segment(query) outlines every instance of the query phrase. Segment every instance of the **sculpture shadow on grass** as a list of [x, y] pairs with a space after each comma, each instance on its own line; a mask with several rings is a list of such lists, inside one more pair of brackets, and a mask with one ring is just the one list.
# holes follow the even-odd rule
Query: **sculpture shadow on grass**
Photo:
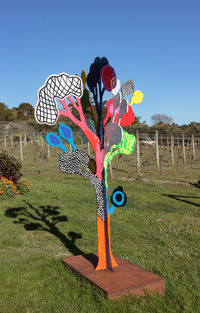
[[200, 199], [200, 197], [196, 196], [187, 196], [181, 195], [167, 194], [163, 194], [161, 195], [166, 196], [172, 199], [184, 202], [185, 203], [190, 204], [195, 206], [200, 207], [200, 204], [197, 203], [189, 200], [187, 200], [187, 198], [192, 199], [190, 198], [195, 199]]
[[59, 239], [70, 252], [74, 255], [82, 255], [85, 253], [79, 249], [75, 244], [76, 240], [82, 238], [81, 234], [71, 231], [68, 232], [68, 236], [72, 239], [69, 239], [58, 229], [57, 224], [61, 222], [67, 222], [68, 218], [64, 215], [60, 215], [59, 207], [56, 206], [54, 207], [48, 205], [46, 206], [40, 206], [39, 208], [35, 207], [31, 204], [26, 202], [26, 206], [22, 207], [16, 207], [7, 209], [5, 212], [6, 217], [11, 218], [17, 218], [17, 220], [14, 220], [13, 223], [18, 224], [22, 224], [27, 231], [34, 231], [36, 230], [45, 231], [53, 235]]
[[198, 183], [195, 183], [189, 182], [189, 184], [199, 189], [200, 189], [200, 181], [199, 179]]

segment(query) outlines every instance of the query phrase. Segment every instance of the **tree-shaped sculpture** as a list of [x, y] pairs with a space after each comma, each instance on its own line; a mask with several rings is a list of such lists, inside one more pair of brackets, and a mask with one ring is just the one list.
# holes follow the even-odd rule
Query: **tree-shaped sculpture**
[[[35, 110], [35, 117], [38, 122], [52, 125], [56, 123], [59, 116], [66, 116], [73, 122], [78, 125], [93, 148], [95, 155], [95, 160], [90, 158], [85, 151], [79, 151], [75, 145], [71, 128], [63, 123], [59, 124], [59, 136], [52, 132], [47, 134], [46, 139], [47, 143], [52, 146], [60, 147], [63, 152], [59, 159], [60, 170], [65, 173], [81, 175], [89, 180], [92, 184], [95, 190], [97, 202], [97, 226], [98, 248], [98, 264], [95, 270], [106, 269], [112, 269], [118, 265], [113, 256], [111, 251], [110, 228], [110, 217], [116, 207], [120, 207], [125, 205], [127, 198], [121, 185], [114, 189], [111, 196], [111, 205], [109, 209], [107, 195], [108, 191], [107, 172], [108, 165], [117, 153], [128, 154], [133, 153], [135, 142], [135, 136], [124, 131], [122, 127], [130, 125], [135, 120], [131, 105], [142, 101], [143, 95], [139, 90], [134, 91], [134, 85], [132, 79], [121, 85], [121, 93], [120, 90], [120, 83], [116, 76], [114, 69], [109, 65], [108, 61], [105, 57], [101, 58], [97, 57], [91, 65], [88, 75], [82, 70], [81, 78], [77, 75], [70, 76], [64, 73], [57, 75], [51, 75], [46, 81], [45, 85], [40, 88], [38, 92], [38, 101]], [[113, 97], [107, 102], [107, 113], [103, 122], [103, 97], [105, 90], [111, 93]], [[90, 129], [92, 128], [84, 116], [87, 112], [96, 124], [96, 133]], [[71, 144], [73, 151], [68, 151], [64, 145], [61, 138], [63, 138]], [[79, 113], [80, 119], [76, 118], [69, 106], [69, 104]], [[63, 110], [58, 110], [55, 98], [63, 105]], [[95, 104], [95, 111], [91, 100], [89, 90], [91, 91]], [[128, 94], [133, 94], [130, 103], [125, 99]], [[75, 100], [71, 99], [74, 95]], [[67, 105], [67, 99], [70, 101]], [[86, 86], [86, 82], [89, 89]]]

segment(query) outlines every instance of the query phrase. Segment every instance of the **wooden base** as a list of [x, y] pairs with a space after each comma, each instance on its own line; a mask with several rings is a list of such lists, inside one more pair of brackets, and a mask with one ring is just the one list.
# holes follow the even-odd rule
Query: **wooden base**
[[138, 266], [127, 261], [119, 257], [114, 256], [119, 266], [114, 268], [113, 271], [107, 270], [101, 270], [95, 271], [94, 269], [97, 264], [98, 258], [96, 253], [92, 254], [74, 256], [60, 259], [67, 266], [71, 268], [74, 272], [102, 290], [108, 298], [116, 299], [122, 296], [129, 295], [144, 296], [146, 295], [145, 290], [151, 294], [159, 294], [164, 296], [165, 290], [165, 280], [157, 275], [147, 271]]

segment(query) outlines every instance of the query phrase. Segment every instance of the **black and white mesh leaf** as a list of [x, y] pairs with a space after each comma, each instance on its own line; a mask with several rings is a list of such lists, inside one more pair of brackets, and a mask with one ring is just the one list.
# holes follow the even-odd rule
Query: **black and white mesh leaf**
[[55, 98], [62, 99], [68, 96], [72, 95], [75, 97], [80, 98], [83, 94], [81, 78], [75, 75], [71, 76], [65, 73], [61, 73], [61, 74], [49, 76], [46, 81], [44, 86], [41, 87], [38, 92], [38, 100], [35, 109], [35, 117], [38, 123], [52, 125], [56, 123], [58, 118], [58, 110]]
[[106, 217], [106, 204], [104, 194], [104, 188], [105, 188], [102, 181], [94, 174], [93, 173], [89, 166], [90, 158], [85, 151], [74, 150], [72, 151], [68, 151], [61, 155], [59, 159], [59, 166], [61, 171], [65, 173], [72, 174], [77, 174], [81, 175], [87, 179], [91, 182], [95, 190], [97, 203], [97, 213], [100, 218], [104, 221], [105, 221]]
[[133, 80], [127, 80], [126, 82], [121, 85], [121, 91], [123, 99], [124, 97], [129, 95], [132, 94], [133, 94], [134, 90], [134, 85]]

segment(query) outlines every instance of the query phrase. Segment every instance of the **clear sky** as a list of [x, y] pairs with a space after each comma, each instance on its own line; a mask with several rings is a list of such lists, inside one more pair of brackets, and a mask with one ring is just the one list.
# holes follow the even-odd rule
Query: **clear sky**
[[[99, 0], [87, 0], [83, 1], [73, 0], [33, 0], [0, 0], [0, 102], [3, 102], [11, 108], [23, 102], [28, 102], [35, 106], [37, 99], [37, 90], [42, 86], [49, 75], [65, 72], [71, 75], [81, 73], [83, 68], [87, 73], [91, 64], [96, 56], [108, 58], [110, 65], [114, 67], [116, 74], [121, 83], [133, 78], [136, 89], [142, 90], [144, 94], [143, 102], [134, 106], [134, 111], [137, 116], [141, 116], [141, 120], [151, 124], [151, 116], [156, 113], [165, 114], [173, 117], [175, 123], [182, 125], [192, 122], [200, 122], [200, 0], [194, 0], [120, 0]], [[110, 99], [107, 94], [105, 99]]]

